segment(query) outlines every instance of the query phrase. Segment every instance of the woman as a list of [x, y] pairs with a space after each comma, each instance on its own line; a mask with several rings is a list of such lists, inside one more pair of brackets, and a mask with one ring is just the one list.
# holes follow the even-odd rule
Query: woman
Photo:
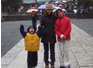
[[48, 57], [49, 53], [48, 54], [50, 48], [50, 57], [51, 61], [50, 64], [51, 64], [51, 68], [54, 68], [55, 56], [55, 49], [56, 37], [54, 27], [56, 19], [57, 18], [53, 15], [52, 10], [52, 4], [47, 4], [46, 6], [45, 13], [41, 18], [40, 23], [41, 21], [41, 27], [42, 25], [43, 29], [44, 34], [43, 34], [41, 42], [43, 43], [44, 47], [44, 56], [45, 68], [49, 68], [49, 59], [48, 61], [49, 55]]
[[61, 65], [60, 63], [60, 68], [70, 68], [70, 63], [69, 54], [69, 50], [68, 52], [69, 48], [69, 44], [70, 36], [71, 28], [71, 24], [70, 19], [65, 16], [64, 12], [60, 9], [58, 9], [56, 13], [57, 13], [58, 19], [56, 20], [55, 27], [55, 31], [58, 37], [59, 45], [60, 55], [59, 59], [60, 57], [60, 61]]

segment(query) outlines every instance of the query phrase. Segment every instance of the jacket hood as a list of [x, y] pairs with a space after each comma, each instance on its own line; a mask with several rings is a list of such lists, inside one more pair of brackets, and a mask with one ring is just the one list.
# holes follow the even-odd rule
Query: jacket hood
[[64, 11], [61, 9], [56, 9], [58, 10], [56, 11], [61, 10], [63, 14], [63, 17], [61, 18], [65, 17]]
[[32, 26], [34, 25], [30, 25], [27, 29], [27, 32], [29, 32], [29, 28], [32, 28], [36, 31], [34, 27]]
[[63, 13], [63, 17], [65, 17], [64, 11], [61, 9], [62, 13]]

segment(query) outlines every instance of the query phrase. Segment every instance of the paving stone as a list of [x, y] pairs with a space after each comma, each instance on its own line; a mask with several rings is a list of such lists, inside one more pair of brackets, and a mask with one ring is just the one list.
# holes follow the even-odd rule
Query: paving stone
[[93, 68], [93, 67], [89, 67], [88, 66], [84, 67], [79, 67], [82, 68]]
[[21, 50], [21, 48], [22, 50], [24, 46], [23, 46], [19, 44], [23, 44], [24, 43], [20, 43], [24, 40], [23, 39], [19, 41], [19, 43], [16, 44], [15, 47], [14, 47], [9, 51], [8, 52], [8, 53], [3, 56], [1, 60], [1, 64], [10, 64], [15, 57], [16, 55], [17, 57], [17, 55]]
[[[93, 40], [93, 36], [91, 39], [91, 36], [85, 32], [83, 31], [79, 28], [72, 24], [71, 40], [70, 43], [69, 47], [70, 47], [69, 51], [71, 60], [71, 68], [93, 68], [93, 52], [92, 54], [93, 50], [93, 45], [92, 47], [93, 42], [91, 40]], [[17, 45], [13, 47], [14, 48], [10, 50], [6, 55], [2, 57], [2, 63], [1, 61], [2, 67], [3, 68], [27, 68], [27, 53], [24, 49], [24, 40], [22, 39]], [[43, 45], [44, 44], [40, 43], [40, 49], [38, 53], [38, 64], [36, 68], [45, 68], [45, 64], [43, 58], [44, 60], [44, 50]], [[59, 49], [58, 44], [59, 46], [58, 41], [55, 46], [55, 56], [56, 60], [55, 64], [55, 68], [59, 68], [60, 66], [59, 53]], [[90, 41], [89, 39], [87, 38], [90, 38]], [[49, 66], [51, 67], [50, 64]], [[49, 60], [50, 62], [50, 59]]]
[[24, 47], [22, 50], [15, 58], [9, 65], [7, 68], [13, 68], [11, 67], [16, 68], [23, 68], [26, 62], [27, 58], [27, 53], [24, 49]]
[[2, 64], [1, 68], [7, 68], [8, 64]]
[[[86, 42], [87, 44], [91, 44], [91, 43], [89, 43], [89, 41], [88, 42], [86, 36], [88, 36], [88, 37], [92, 37], [88, 35], [88, 34], [83, 31], [75, 26], [75, 25], [72, 25], [74, 27], [72, 31], [73, 33], [72, 33], [72, 43], [70, 43], [74, 53], [79, 64], [79, 66], [92, 66], [93, 65], [93, 62], [92, 61], [93, 61], [93, 59], [90, 57], [90, 55], [87, 53], [87, 48], [85, 47], [86, 45], [83, 43]], [[93, 49], [90, 49], [93, 50]], [[85, 34], [87, 34], [85, 35]], [[83, 42], [83, 41], [85, 41]], [[76, 27], [76, 28], [75, 27]], [[75, 29], [74, 29], [75, 28]], [[74, 39], [73, 38], [74, 38]], [[74, 42], [74, 43], [73, 43]], [[92, 47], [92, 46], [91, 46]], [[90, 53], [90, 52], [89, 53]]]

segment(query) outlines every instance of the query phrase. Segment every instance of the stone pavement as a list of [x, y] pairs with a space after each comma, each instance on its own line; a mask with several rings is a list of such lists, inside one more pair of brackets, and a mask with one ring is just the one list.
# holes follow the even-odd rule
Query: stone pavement
[[[88, 34], [76, 26], [72, 24], [71, 40], [69, 45], [70, 47], [69, 54], [70, 52], [71, 64], [71, 68], [93, 68], [93, 37]], [[1, 58], [1, 66], [2, 64], [1, 68], [27, 68], [27, 53], [24, 49], [24, 41], [22, 38], [16, 45]], [[38, 53], [38, 66], [35, 68], [44, 68], [45, 65], [43, 59], [43, 52], [44, 52], [42, 43], [40, 43], [40, 49]], [[58, 42], [57, 41], [55, 48], [56, 57], [55, 68], [59, 68], [60, 64], [59, 59], [59, 50], [57, 44], [58, 46]]]

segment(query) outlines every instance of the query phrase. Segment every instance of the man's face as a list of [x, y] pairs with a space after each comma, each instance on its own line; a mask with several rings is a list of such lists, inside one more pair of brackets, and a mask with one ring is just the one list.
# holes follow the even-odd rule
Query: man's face
[[63, 15], [62, 11], [58, 10], [58, 17], [62, 18], [63, 16]]
[[32, 14], [35, 14], [35, 11], [33, 11]]
[[47, 9], [46, 11], [49, 16], [52, 12], [52, 9]]
[[33, 28], [29, 28], [29, 32], [30, 34], [34, 34], [34, 30], [35, 31]]

